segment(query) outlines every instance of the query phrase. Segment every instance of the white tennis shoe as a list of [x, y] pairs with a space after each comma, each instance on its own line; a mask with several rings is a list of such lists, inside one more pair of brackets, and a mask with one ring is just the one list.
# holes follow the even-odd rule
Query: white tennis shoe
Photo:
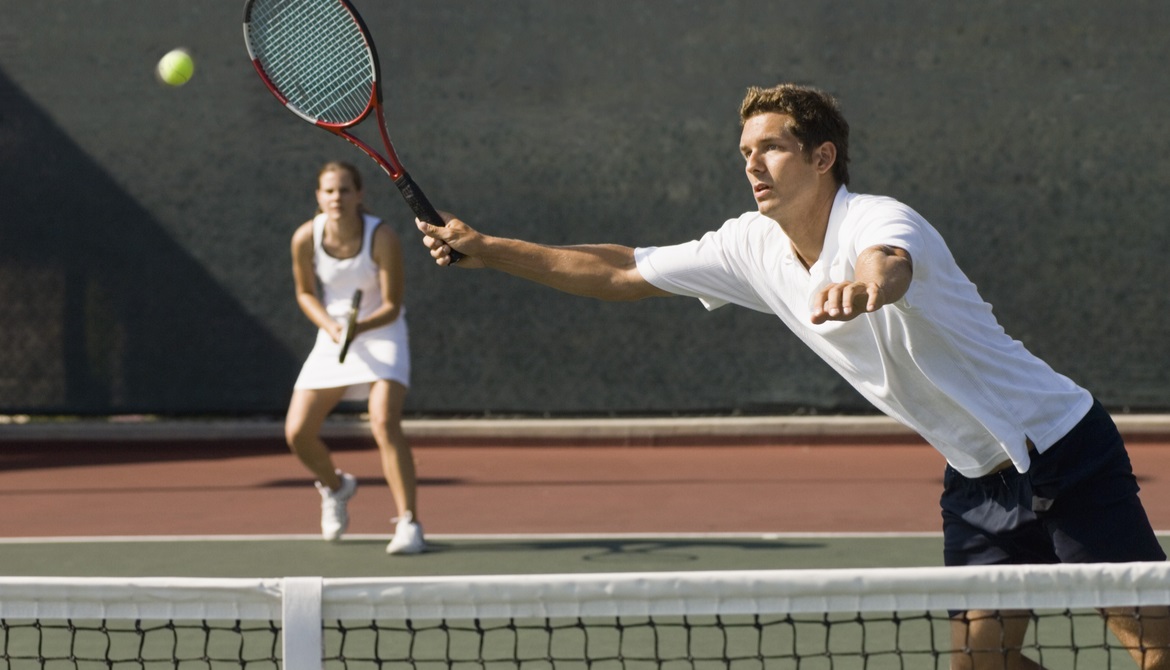
[[414, 522], [412, 512], [407, 512], [397, 519], [395, 535], [385, 549], [387, 554], [417, 554], [425, 551], [425, 544], [423, 530], [420, 524]]
[[349, 474], [338, 471], [341, 481], [340, 489], [334, 491], [320, 482], [314, 482], [322, 498], [321, 509], [321, 525], [322, 535], [325, 540], [332, 541], [339, 540], [348, 527], [348, 521], [347, 502], [356, 494], [357, 484], [356, 478]]

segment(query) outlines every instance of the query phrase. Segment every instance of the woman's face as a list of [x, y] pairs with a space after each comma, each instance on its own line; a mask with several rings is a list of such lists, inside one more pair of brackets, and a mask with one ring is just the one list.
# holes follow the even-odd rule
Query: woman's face
[[362, 192], [356, 188], [351, 175], [343, 170], [330, 170], [320, 174], [318, 187], [316, 194], [318, 205], [323, 213], [332, 218], [357, 215], [362, 201]]

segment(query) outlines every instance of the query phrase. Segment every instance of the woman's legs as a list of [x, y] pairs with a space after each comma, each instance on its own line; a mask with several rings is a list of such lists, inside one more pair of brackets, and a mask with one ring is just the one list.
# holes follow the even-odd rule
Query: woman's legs
[[401, 424], [402, 411], [408, 389], [398, 382], [383, 380], [373, 383], [369, 399], [369, 413], [371, 430], [379, 449], [384, 476], [391, 490], [399, 516], [406, 516], [409, 512], [417, 520], [417, 485], [415, 465], [411, 447], [403, 432]]
[[385, 551], [391, 554], [416, 554], [426, 550], [422, 527], [417, 521], [417, 482], [412, 450], [401, 426], [401, 419], [407, 388], [398, 382], [384, 380], [375, 383], [371, 390], [369, 409], [371, 429], [379, 448], [384, 475], [391, 490], [399, 515], [394, 536]]
[[291, 450], [322, 484], [333, 490], [340, 488], [340, 479], [336, 472], [329, 450], [320, 437], [320, 430], [327, 416], [337, 406], [346, 388], [326, 389], [294, 390], [286, 418], [285, 429], [286, 442]]
[[339, 402], [344, 393], [344, 388], [313, 390], [294, 390], [285, 425], [286, 440], [291, 450], [317, 478], [316, 485], [321, 497], [321, 531], [324, 539], [332, 541], [339, 540], [348, 527], [347, 501], [356, 493], [357, 481], [352, 475], [340, 473], [334, 466], [329, 450], [320, 437], [320, 430], [325, 418]]

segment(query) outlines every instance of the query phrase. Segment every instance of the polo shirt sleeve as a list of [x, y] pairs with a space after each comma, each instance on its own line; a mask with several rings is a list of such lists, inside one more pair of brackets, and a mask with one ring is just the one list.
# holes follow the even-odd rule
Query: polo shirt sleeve
[[903, 249], [909, 253], [913, 270], [913, 275], [910, 286], [903, 299], [907, 304], [915, 304], [926, 287], [931, 284], [936, 273], [935, 266], [938, 262], [937, 234], [917, 212], [897, 201], [890, 200], [876, 206], [865, 212], [858, 222], [852, 252], [854, 260], [864, 249], [880, 245], [887, 245]]
[[851, 253], [855, 259], [864, 250], [873, 246], [886, 245], [903, 249], [910, 254], [912, 262], [920, 256], [924, 250], [924, 244], [921, 217], [911, 209], [893, 200], [869, 208], [859, 219], [853, 239], [854, 248]]
[[740, 248], [733, 243], [734, 230], [729, 222], [722, 229], [706, 233], [702, 238], [676, 245], [657, 247], [643, 247], [635, 249], [635, 259], [638, 270], [646, 281], [658, 288], [673, 294], [697, 298], [710, 311], [730, 303], [765, 312], [769, 309], [747, 282], [742, 280], [735, 272], [734, 249]]

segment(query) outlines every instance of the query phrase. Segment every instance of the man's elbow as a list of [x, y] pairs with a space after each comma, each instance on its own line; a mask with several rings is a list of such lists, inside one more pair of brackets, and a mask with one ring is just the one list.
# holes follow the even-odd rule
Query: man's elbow
[[891, 257], [891, 263], [886, 284], [891, 292], [890, 301], [895, 302], [903, 297], [908, 291], [913, 279], [913, 265], [909, 255], [904, 253]]
[[616, 302], [630, 302], [652, 297], [657, 297], [670, 295], [669, 293], [658, 288], [648, 282], [635, 270], [614, 277], [592, 296], [599, 299]]

